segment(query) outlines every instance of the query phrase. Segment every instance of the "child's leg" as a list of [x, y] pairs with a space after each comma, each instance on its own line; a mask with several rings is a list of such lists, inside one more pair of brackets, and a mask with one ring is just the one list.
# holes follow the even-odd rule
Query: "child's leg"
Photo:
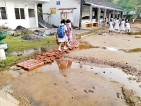
[[66, 42], [64, 42], [64, 49], [68, 49], [66, 47]]
[[59, 41], [59, 46], [58, 50], [61, 51], [61, 47], [62, 43], [60, 42]]

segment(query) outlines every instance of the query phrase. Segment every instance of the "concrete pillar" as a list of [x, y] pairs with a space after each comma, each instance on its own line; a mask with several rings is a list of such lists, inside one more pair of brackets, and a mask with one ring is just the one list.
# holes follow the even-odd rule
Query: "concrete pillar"
[[121, 20], [123, 17], [123, 11], [121, 11]]
[[107, 18], [106, 13], [106, 11], [108, 10], [104, 9], [104, 18]]
[[113, 10], [113, 18], [115, 18], [115, 10]]
[[97, 16], [98, 22], [100, 25], [100, 20], [101, 8], [98, 8], [98, 12]]
[[109, 22], [111, 18], [111, 14], [109, 14]]
[[92, 22], [92, 6], [90, 6], [90, 22]]
[[38, 12], [37, 8], [37, 4], [35, 4], [35, 11], [34, 9], [35, 13], [36, 23], [36, 27], [38, 27], [38, 15], [37, 10]]

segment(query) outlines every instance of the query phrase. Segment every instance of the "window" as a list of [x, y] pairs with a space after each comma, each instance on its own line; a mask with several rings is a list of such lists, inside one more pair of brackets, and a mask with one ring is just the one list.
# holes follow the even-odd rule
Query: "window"
[[35, 14], [34, 9], [28, 9], [29, 17], [35, 17]]
[[60, 5], [60, 1], [56, 1], [56, 5]]
[[0, 19], [7, 19], [6, 11], [5, 7], [0, 7]]
[[16, 19], [25, 19], [25, 17], [24, 8], [15, 8], [15, 15]]

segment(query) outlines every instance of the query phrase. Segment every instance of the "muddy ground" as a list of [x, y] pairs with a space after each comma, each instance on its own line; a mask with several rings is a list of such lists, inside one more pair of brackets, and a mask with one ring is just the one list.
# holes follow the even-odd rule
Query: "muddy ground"
[[[140, 101], [141, 93], [141, 35], [131, 35], [114, 33], [113, 35], [107, 33], [107, 30], [103, 31], [103, 30], [95, 34], [91, 34], [85, 37], [80, 40], [80, 47], [72, 51], [68, 54], [63, 55], [61, 60], [57, 60], [50, 65], [46, 65], [44, 66], [29, 72], [27, 72], [20, 68], [15, 66], [11, 67], [9, 70], [0, 72], [0, 88], [4, 91], [10, 94], [20, 102], [19, 105], [22, 106], [141, 106], [141, 99]], [[132, 24], [132, 30], [138, 30], [141, 28], [141, 24]], [[16, 104], [12, 106], [16, 106]]]

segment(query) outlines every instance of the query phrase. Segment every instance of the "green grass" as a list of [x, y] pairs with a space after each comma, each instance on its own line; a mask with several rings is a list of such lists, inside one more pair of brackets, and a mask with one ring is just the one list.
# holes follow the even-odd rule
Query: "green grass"
[[14, 65], [14, 63], [15, 65], [18, 59], [17, 57], [12, 56], [8, 56], [7, 55], [6, 60], [0, 60], [0, 70], [3, 70], [10, 66]]
[[43, 48], [47, 48], [49, 50], [53, 49], [57, 47], [56, 40], [56, 36], [51, 36], [41, 37], [41, 39], [39, 40], [22, 40], [21, 37], [23, 36], [14, 37], [10, 35], [9, 35], [2, 41], [5, 41], [8, 45], [9, 47], [6, 54], [6, 60], [0, 60], [0, 70], [5, 70], [5, 69], [26, 59], [27, 58], [29, 57], [17, 56], [10, 56], [10, 53], [18, 51], [28, 50], [30, 49]]
[[2, 41], [5, 41], [8, 45], [9, 47], [7, 52], [21, 51], [30, 49], [34, 48], [38, 48], [42, 47], [46, 48], [52, 46], [57, 46], [56, 41], [56, 36], [49, 36], [43, 37], [39, 40], [23, 40], [22, 41], [21, 36], [15, 37], [8, 35], [10, 36], [6, 36], [8, 37]]

